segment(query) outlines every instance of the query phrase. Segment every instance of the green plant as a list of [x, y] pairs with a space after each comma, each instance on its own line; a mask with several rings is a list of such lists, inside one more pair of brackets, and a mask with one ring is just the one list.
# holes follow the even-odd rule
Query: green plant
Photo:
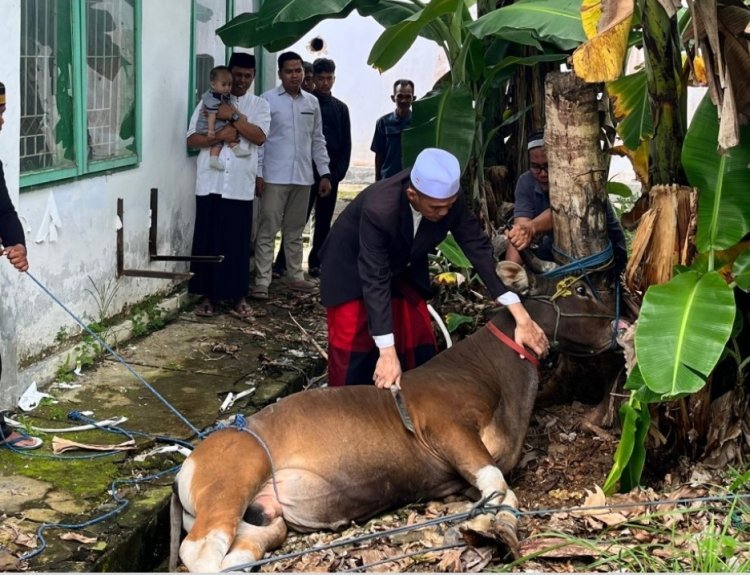
[[98, 325], [105, 326], [109, 315], [110, 308], [119, 288], [119, 284], [117, 282], [117, 278], [112, 278], [108, 280], [101, 286], [96, 284], [90, 276], [86, 276], [92, 286], [84, 290], [93, 298], [97, 308]]
[[152, 296], [133, 307], [131, 320], [132, 322], [132, 331], [135, 336], [141, 336], [161, 329], [165, 326], [164, 313], [158, 306], [161, 297]]
[[71, 356], [67, 355], [64, 364], [58, 366], [55, 373], [55, 382], [68, 382], [73, 381], [74, 377], [70, 363], [70, 357]]
[[67, 339], [68, 335], [67, 336], [67, 331], [64, 327], [60, 327], [57, 332], [55, 336], [55, 340], [57, 343], [61, 343], [65, 341]]

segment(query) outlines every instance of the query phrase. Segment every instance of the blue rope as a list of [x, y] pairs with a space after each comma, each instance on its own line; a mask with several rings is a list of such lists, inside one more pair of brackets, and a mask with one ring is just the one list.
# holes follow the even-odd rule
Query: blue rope
[[201, 438], [202, 436], [201, 432], [184, 416], [174, 407], [152, 386], [98, 335], [67, 307], [38, 280], [30, 272], [25, 271], [26, 275], [31, 279], [55, 302], [64, 310], [105, 349], [119, 362], [161, 402], [170, 410], [194, 433]]
[[576, 272], [585, 273], [590, 269], [599, 267], [613, 259], [613, 248], [611, 242], [608, 240], [606, 248], [600, 252], [585, 257], [577, 260], [573, 259], [570, 255], [560, 250], [554, 245], [552, 247], [553, 251], [566, 259], [569, 263], [562, 265], [541, 275], [552, 278], [561, 277]]
[[179, 465], [169, 469], [144, 477], [136, 479], [117, 479], [112, 482], [110, 489], [110, 493], [114, 501], [118, 504], [116, 508], [100, 516], [81, 523], [74, 524], [70, 523], [47, 523], [40, 525], [37, 531], [38, 546], [34, 549], [20, 556], [20, 560], [28, 560], [43, 552], [47, 548], [47, 543], [44, 537], [44, 532], [48, 529], [60, 529], [79, 530], [102, 522], [120, 513], [129, 505], [129, 501], [120, 497], [117, 493], [117, 486], [120, 484], [136, 484], [157, 479], [167, 474], [176, 472], [180, 467]]

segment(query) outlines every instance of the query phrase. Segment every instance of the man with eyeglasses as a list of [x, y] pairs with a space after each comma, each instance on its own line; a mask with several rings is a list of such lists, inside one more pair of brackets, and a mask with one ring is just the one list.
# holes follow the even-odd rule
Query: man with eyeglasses
[[[509, 242], [504, 259], [524, 264], [519, 252], [530, 247], [538, 258], [549, 261], [553, 260], [552, 246], [553, 242], [553, 221], [549, 198], [549, 170], [546, 152], [544, 146], [544, 131], [538, 130], [531, 133], [527, 146], [529, 157], [529, 170], [519, 177], [515, 190], [514, 225], [506, 234]], [[609, 201], [607, 201], [605, 210], [607, 221], [607, 232], [614, 249], [616, 267], [621, 268], [627, 260], [626, 244], [623, 230]], [[537, 245], [531, 246], [535, 240]]]

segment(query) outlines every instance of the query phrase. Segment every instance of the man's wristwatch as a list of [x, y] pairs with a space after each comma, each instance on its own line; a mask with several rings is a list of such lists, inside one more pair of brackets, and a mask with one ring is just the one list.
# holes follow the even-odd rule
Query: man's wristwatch
[[240, 115], [239, 113], [235, 112], [231, 115], [231, 116], [228, 123], [233, 124], [239, 120], [241, 116]]

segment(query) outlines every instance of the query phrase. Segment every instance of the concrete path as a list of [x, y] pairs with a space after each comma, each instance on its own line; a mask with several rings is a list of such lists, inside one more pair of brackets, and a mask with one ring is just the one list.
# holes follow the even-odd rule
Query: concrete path
[[[53, 437], [85, 443], [111, 445], [126, 441], [127, 437], [98, 430], [70, 433], [35, 433], [45, 440], [44, 448], [25, 456], [0, 449], [0, 569], [6, 572], [26, 568], [36, 571], [152, 571], [164, 566], [168, 536], [168, 501], [171, 491], [172, 472], [154, 481], [135, 483], [138, 479], [175, 467], [185, 458], [177, 452], [148, 456], [153, 449], [165, 445], [154, 438], [160, 435], [196, 443], [196, 434], [120, 363], [108, 357], [70, 382], [53, 385], [48, 391], [56, 398], [20, 418], [29, 427], [58, 429], [79, 424], [68, 419], [70, 411], [92, 411], [96, 420], [119, 416], [129, 418], [121, 427], [135, 433], [135, 450], [93, 459], [62, 459], [52, 455]], [[300, 389], [325, 370], [321, 356], [310, 343], [310, 336], [325, 348], [324, 312], [316, 294], [300, 296], [273, 284], [269, 303], [251, 302], [256, 316], [249, 322], [224, 314], [199, 319], [190, 311], [183, 311], [161, 331], [118, 345], [118, 353], [196, 428], [201, 430], [234, 413], [251, 414], [281, 396]], [[115, 480], [117, 497], [129, 502], [124, 510], [83, 529], [51, 527], [44, 531], [47, 548], [24, 564], [17, 557], [39, 548], [37, 529], [47, 523], [79, 524], [93, 520], [119, 507], [108, 491]], [[236, 394], [252, 388], [256, 389], [222, 414], [220, 408], [228, 393]], [[93, 451], [76, 450], [63, 453], [58, 457], [92, 455]], [[306, 336], [291, 318], [289, 313], [309, 332]]]

